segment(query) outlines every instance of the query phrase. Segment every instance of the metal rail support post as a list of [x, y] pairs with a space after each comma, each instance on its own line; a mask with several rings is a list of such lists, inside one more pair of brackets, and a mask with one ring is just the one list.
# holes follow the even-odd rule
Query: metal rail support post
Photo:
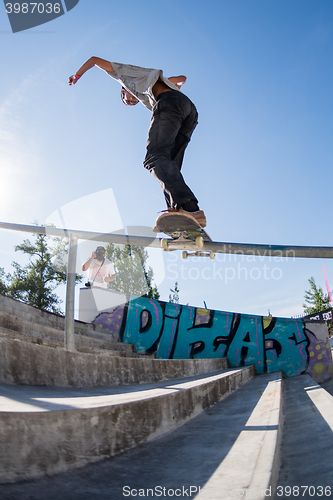
[[71, 351], [75, 351], [74, 326], [74, 308], [75, 286], [76, 268], [77, 246], [77, 238], [71, 234], [69, 236], [69, 248], [68, 259], [67, 276], [66, 299], [65, 326], [65, 350]]

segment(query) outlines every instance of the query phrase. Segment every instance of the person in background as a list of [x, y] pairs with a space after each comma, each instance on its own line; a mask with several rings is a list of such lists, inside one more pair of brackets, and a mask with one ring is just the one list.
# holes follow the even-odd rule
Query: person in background
[[106, 289], [109, 282], [115, 281], [116, 275], [115, 270], [112, 262], [105, 257], [105, 248], [99, 245], [94, 252], [93, 250], [91, 257], [84, 263], [82, 267], [82, 271], [88, 271], [88, 284], [85, 286], [97, 286]]

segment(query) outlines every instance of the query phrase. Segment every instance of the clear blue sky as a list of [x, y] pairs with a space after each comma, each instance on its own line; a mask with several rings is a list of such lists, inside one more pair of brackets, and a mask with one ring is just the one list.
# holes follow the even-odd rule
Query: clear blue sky
[[[92, 54], [113, 61], [163, 69], [165, 76], [184, 74], [188, 77], [183, 90], [193, 101], [199, 110], [199, 124], [186, 153], [183, 168], [184, 177], [197, 196], [208, 221], [207, 230], [215, 241], [249, 243], [332, 246], [332, 214], [331, 187], [333, 182], [332, 95], [333, 4], [331, 0], [199, 0], [174, 0], [113, 2], [109, 0], [81, 0], [74, 9], [58, 19], [37, 28], [12, 34], [4, 6], [0, 6], [1, 81], [0, 108], [0, 160], [1, 176], [0, 221], [26, 224], [51, 222], [54, 214], [67, 213], [66, 226], [108, 232], [122, 225], [152, 227], [159, 211], [165, 208], [159, 185], [142, 166], [151, 113], [141, 105], [127, 109], [119, 99], [120, 85], [97, 68], [92, 69], [73, 87], [68, 87], [68, 79]], [[287, 316], [301, 314], [304, 294], [311, 276], [324, 288], [323, 263], [333, 288], [333, 261], [320, 259], [278, 260], [237, 258], [221, 255], [214, 260], [181, 260], [181, 253], [164, 254], [156, 249], [151, 260], [162, 299], [166, 301], [176, 279], [179, 283], [181, 303], [202, 306], [204, 300], [210, 308], [248, 313]], [[12, 260], [23, 260], [12, 248], [28, 236], [1, 230], [0, 266], [10, 273]], [[82, 258], [88, 257], [91, 248], [81, 248]]]

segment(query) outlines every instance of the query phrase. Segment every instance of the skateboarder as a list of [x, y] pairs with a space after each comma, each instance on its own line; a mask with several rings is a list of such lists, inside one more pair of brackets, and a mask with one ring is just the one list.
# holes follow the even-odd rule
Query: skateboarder
[[181, 86], [185, 83], [187, 77], [183, 76], [165, 78], [162, 70], [144, 68], [136, 66], [112, 62], [96, 57], [91, 57], [75, 74], [69, 78], [69, 85], [75, 85], [85, 72], [95, 66], [105, 71], [122, 85], [121, 94], [122, 101], [128, 106], [135, 106], [139, 101], [152, 111], [152, 118], [148, 134], [147, 149], [144, 165], [159, 182], [165, 197], [168, 212], [183, 211], [191, 213], [202, 227], [206, 227], [206, 219], [203, 211], [199, 209], [197, 198], [186, 184], [181, 173], [181, 169], [184, 153], [193, 132], [198, 122], [198, 116], [196, 108], [189, 98], [180, 91]]

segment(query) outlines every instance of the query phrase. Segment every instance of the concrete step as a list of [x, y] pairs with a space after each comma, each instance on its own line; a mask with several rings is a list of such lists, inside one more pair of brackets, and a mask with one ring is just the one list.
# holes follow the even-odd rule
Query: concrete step
[[[64, 316], [60, 315], [44, 310], [43, 310], [7, 296], [0, 294], [0, 311], [8, 313], [20, 318], [28, 319], [39, 324], [49, 326], [63, 330], [64, 328]], [[78, 331], [80, 330], [82, 334], [91, 330], [94, 330], [92, 324], [76, 321], [76, 324]]]
[[70, 352], [63, 349], [0, 337], [0, 382], [8, 384], [68, 387], [93, 387], [155, 382], [165, 380], [198, 375], [228, 368], [228, 363], [226, 358], [186, 360], [159, 360], [147, 357], [131, 357], [108, 351], [89, 350], [89, 352]]
[[281, 448], [281, 467], [277, 483], [278, 489], [276, 498], [286, 499], [297, 497], [307, 499], [332, 497], [333, 491], [332, 461], [333, 437], [333, 397], [325, 388], [332, 389], [332, 381], [325, 382], [321, 388], [309, 375], [301, 375], [283, 380], [283, 395], [284, 417], [285, 423]]
[[[16, 317], [8, 315], [4, 313], [0, 313], [0, 322], [2, 319], [2, 326], [0, 326], [0, 333], [2, 337], [6, 337], [14, 339], [29, 340], [26, 336], [30, 336], [30, 340], [40, 344], [42, 344], [45, 339], [60, 344], [64, 347], [64, 330], [43, 325], [36, 324], [31, 321], [20, 318], [18, 321]], [[113, 342], [110, 338], [111, 337], [104, 334], [96, 334], [96, 336], [89, 335], [83, 335], [75, 333], [74, 335], [75, 341], [75, 347], [86, 347], [98, 349], [102, 349], [115, 351], [122, 350], [130, 355], [134, 353], [134, 348], [132, 344]], [[105, 335], [106, 339], [98, 338], [102, 335]]]
[[[1, 385], [0, 414], [0, 482], [14, 482], [19, 480], [36, 478], [62, 472], [121, 453], [176, 429], [220, 401], [227, 395], [250, 380], [255, 374], [255, 370], [252, 366], [178, 380], [160, 382], [150, 385], [88, 389], [29, 387], [6, 385]], [[229, 416], [229, 427], [235, 418]], [[216, 429], [216, 423], [211, 422], [212, 427]], [[193, 442], [193, 435], [188, 439]]]
[[[42, 338], [46, 338], [45, 335], [49, 334], [53, 335], [53, 340], [57, 340], [57, 333], [63, 336], [65, 325], [65, 317], [43, 310], [37, 308], [11, 298], [0, 294], [0, 326], [6, 329], [27, 334], [33, 334]], [[94, 326], [90, 323], [85, 323], [81, 321], [75, 320], [74, 325], [76, 334], [110, 342], [110, 335], [102, 332], [95, 331]]]
[[[26, 334], [18, 333], [17, 331], [9, 330], [3, 327], [0, 327], [0, 338], [9, 340], [13, 340], [23, 342], [30, 344], [35, 344], [64, 350], [64, 341], [61, 342]], [[117, 343], [117, 349], [100, 349], [97, 347], [87, 347], [79, 345], [75, 345], [75, 351], [83, 353], [99, 354], [103, 354], [111, 356], [143, 357], [140, 354], [133, 352], [134, 348], [132, 344]]]

